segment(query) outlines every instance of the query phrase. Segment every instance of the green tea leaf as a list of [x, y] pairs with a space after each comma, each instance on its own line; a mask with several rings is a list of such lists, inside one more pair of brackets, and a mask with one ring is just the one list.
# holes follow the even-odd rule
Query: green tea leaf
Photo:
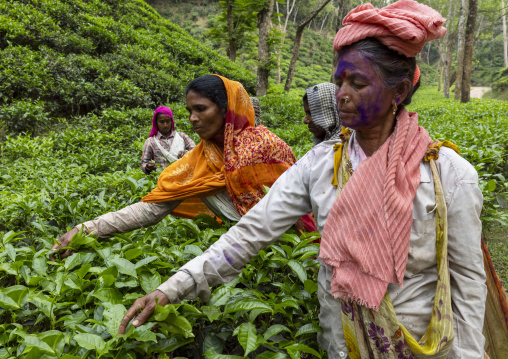
[[140, 278], [140, 284], [142, 288], [147, 294], [152, 292], [158, 288], [161, 284], [162, 283], [162, 279], [159, 273], [157, 273], [157, 272], [153, 274], [145, 271], [141, 273]]
[[218, 319], [221, 317], [221, 313], [220, 309], [215, 306], [203, 306], [202, 308], [201, 306], [202, 313], [206, 315], [209, 321], [212, 322], [217, 319]]
[[156, 334], [149, 330], [139, 330], [139, 328], [136, 328], [132, 334], [128, 337], [144, 342], [156, 342], [157, 340]]
[[69, 271], [78, 266], [82, 264], [84, 260], [88, 258], [88, 254], [86, 253], [75, 253], [68, 257], [66, 258], [64, 267]]
[[115, 258], [110, 260], [111, 263], [115, 265], [119, 272], [128, 275], [138, 278], [136, 271], [135, 265], [131, 262], [123, 258]]
[[255, 359], [285, 359], [289, 357], [285, 354], [278, 352], [266, 351], [256, 356]]
[[246, 356], [258, 347], [257, 340], [257, 335], [256, 328], [251, 322], [247, 322], [241, 324], [238, 329], [238, 338], [239, 342], [242, 346], [245, 352], [244, 356]]
[[20, 309], [23, 304], [28, 300], [28, 288], [24, 286], [20, 285], [15, 285], [17, 286], [13, 286], [5, 288], [0, 288], [0, 305], [3, 309], [14, 310]]
[[209, 359], [244, 359], [245, 357], [238, 356], [234, 355], [231, 355], [219, 354], [215, 352], [214, 348], [211, 348], [206, 352], [203, 354]]
[[295, 272], [302, 283], [306, 283], [305, 282], [307, 279], [307, 273], [304, 266], [299, 262], [298, 262], [295, 260], [291, 260], [288, 262], [288, 266]]
[[200, 256], [203, 252], [198, 246], [194, 245], [188, 245], [184, 247], [183, 253], [187, 253], [192, 254], [195, 256]]
[[135, 269], [138, 269], [150, 263], [159, 259], [159, 258], [154, 256], [150, 256], [150, 257], [145, 258], [139, 261], [135, 264]]
[[73, 339], [77, 342], [79, 346], [84, 348], [88, 350], [93, 350], [100, 351], [104, 350], [104, 349], [106, 345], [105, 341], [99, 336], [94, 334], [84, 333], [80, 333], [71, 338]]
[[138, 248], [134, 248], [129, 250], [124, 253], [125, 259], [130, 260], [138, 257], [144, 253], [144, 252], [142, 249]]
[[106, 328], [113, 338], [118, 336], [117, 332], [121, 322], [126, 312], [126, 308], [120, 304], [115, 305], [107, 306], [103, 313], [103, 318], [104, 324]]
[[487, 182], [486, 189], [487, 192], [490, 193], [494, 191], [495, 191], [497, 184], [496, 185], [496, 180], [492, 179]]
[[46, 258], [42, 257], [34, 257], [32, 261], [32, 267], [35, 271], [41, 275], [46, 275], [48, 267], [47, 260]]
[[108, 302], [114, 304], [118, 304], [122, 302], [123, 298], [122, 294], [116, 289], [114, 288], [102, 288], [98, 290], [97, 290], [91, 294], [93, 296], [103, 302]]
[[283, 348], [289, 352], [293, 352], [300, 351], [309, 354], [311, 354], [319, 358], [321, 358], [321, 355], [315, 350], [311, 348], [306, 345], [298, 343], [299, 344], [292, 344], [288, 346], [287, 346]]
[[265, 309], [271, 312], [272, 312], [272, 308], [271, 307], [268, 303], [258, 300], [247, 299], [243, 299], [235, 302], [236, 303], [226, 305], [224, 312], [224, 314], [228, 314], [230, 313], [239, 311], [244, 310]]
[[287, 327], [281, 324], [275, 324], [268, 328], [263, 335], [264, 339], [267, 340], [275, 335], [276, 335], [283, 331], [292, 332]]
[[312, 280], [306, 280], [304, 284], [304, 288], [308, 293], [312, 295], [313, 293], [317, 292], [318, 288], [318, 284], [316, 281]]
[[221, 340], [214, 334], [210, 332], [205, 338], [203, 342], [203, 352], [207, 352], [208, 350], [212, 349], [217, 353], [221, 354], [223, 349], [223, 344]]
[[295, 337], [297, 337], [304, 334], [315, 333], [321, 332], [322, 330], [320, 326], [316, 324], [310, 323], [299, 328], [295, 335]]
[[225, 305], [228, 301], [232, 294], [231, 287], [221, 286], [213, 292], [207, 304], [211, 306], [218, 306]]
[[171, 352], [186, 344], [193, 342], [195, 340], [192, 338], [183, 339], [181, 338], [172, 338], [170, 339], [163, 339], [154, 344], [150, 344], [150, 347], [149, 352], [153, 352], [162, 353]]
[[6, 252], [13, 262], [17, 261], [16, 260], [16, 251], [12, 245], [10, 244], [6, 244], [4, 248]]

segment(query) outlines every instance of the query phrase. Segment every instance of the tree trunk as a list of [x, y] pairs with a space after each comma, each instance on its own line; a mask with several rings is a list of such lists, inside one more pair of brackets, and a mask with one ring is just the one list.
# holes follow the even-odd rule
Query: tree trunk
[[464, 70], [463, 68], [464, 58], [465, 34], [465, 28], [467, 17], [467, 0], [461, 0], [460, 16], [459, 20], [458, 35], [457, 62], [456, 72], [457, 74], [455, 84], [456, 84], [455, 88], [454, 97], [455, 100], [459, 100], [461, 97], [461, 90], [462, 78]]
[[428, 42], [424, 45], [426, 45], [428, 49], [427, 50], [427, 65], [425, 75], [425, 79], [424, 81], [426, 84], [429, 83], [428, 80], [428, 76], [430, 65], [430, 58], [429, 60], [430, 53], [432, 46], [432, 42]]
[[259, 36], [258, 51], [258, 60], [259, 62], [257, 72], [257, 79], [256, 96], [262, 96], [266, 95], [269, 86], [268, 79], [270, 70], [269, 67], [270, 56], [268, 40], [272, 14], [273, 14], [274, 0], [269, 0], [268, 4], [258, 13]]
[[[342, 23], [343, 19], [347, 14], [348, 10], [350, 6], [350, 0], [340, 0], [340, 1], [337, 13], [338, 16], [335, 28], [335, 33], [337, 33], [340, 29], [342, 27]], [[338, 63], [339, 58], [338, 57], [338, 53], [334, 51], [334, 55], [333, 59], [332, 68], [331, 78], [330, 82], [334, 83], [335, 82], [334, 77]]]
[[[470, 101], [471, 76], [472, 70], [473, 53], [474, 39], [475, 28], [478, 10], [478, 0], [469, 0], [469, 12], [467, 20], [465, 43], [464, 56], [463, 75], [461, 87], [461, 102], [466, 103]], [[456, 86], [461, 86], [458, 82]]]
[[449, 8], [448, 16], [449, 24], [448, 29], [447, 27], [446, 41], [444, 45], [445, 51], [443, 66], [443, 93], [446, 98], [449, 98], [450, 79], [452, 58], [453, 52], [454, 39], [455, 37], [453, 33], [450, 33], [454, 26], [455, 12], [456, 4], [456, 0], [451, 1], [452, 7]]
[[[296, 2], [296, 0], [293, 0], [291, 6], [290, 5], [290, 1], [286, 1], [286, 16], [283, 29], [282, 30], [282, 34], [279, 49], [277, 53], [277, 83], [280, 84], [281, 82], [281, 67], [280, 65], [282, 48], [284, 44], [286, 35], [287, 33], [287, 26], [289, 18], [289, 17], [293, 10]], [[278, 1], [277, 4], [277, 12], [279, 12], [278, 7]]]
[[328, 13], [327, 13], [324, 18], [320, 28], [320, 31], [322, 31], [328, 17]]
[[[443, 65], [440, 61], [438, 66], [437, 64], [436, 77], [438, 72], [439, 72], [439, 81], [437, 85], [437, 92], [441, 92], [441, 86], [443, 83]], [[434, 78], [434, 83], [436, 80], [434, 76]]]
[[236, 60], [236, 41], [233, 34], [234, 30], [233, 19], [233, 9], [232, 4], [234, 0], [227, 0], [227, 17], [228, 39], [229, 44], [228, 51], [228, 56], [231, 61], [235, 62]]
[[444, 70], [444, 76], [443, 93], [446, 98], [450, 98], [450, 89], [452, 82], [451, 74], [452, 70], [452, 60], [453, 52], [455, 41], [456, 34], [455, 33], [448, 38], [447, 48], [446, 59]]
[[284, 88], [286, 92], [289, 92], [294, 74], [296, 62], [298, 57], [298, 54], [302, 36], [306, 25], [308, 25], [314, 18], [331, 0], [323, 0], [321, 4], [315, 9], [305, 18], [299, 24], [297, 28], [295, 38], [293, 52], [288, 71], [285, 86]]
[[507, 31], [506, 20], [505, 5], [504, 0], [502, 0], [502, 8], [503, 14], [502, 18], [503, 34], [503, 45], [504, 63], [504, 67], [508, 67], [508, 42]]

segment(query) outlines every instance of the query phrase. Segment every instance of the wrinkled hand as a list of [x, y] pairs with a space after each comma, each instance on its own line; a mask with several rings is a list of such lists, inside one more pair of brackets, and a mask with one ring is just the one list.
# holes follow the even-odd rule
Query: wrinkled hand
[[157, 166], [155, 162], [148, 162], [145, 167], [146, 170], [150, 172], [156, 170]]
[[[75, 252], [69, 249], [66, 250], [60, 249], [68, 246], [72, 240], [73, 236], [79, 232], [78, 228], [73, 228], [73, 229], [69, 231], [63, 235], [58, 240], [59, 244], [54, 244], [51, 249], [52, 250], [59, 250], [58, 254], [60, 255], [60, 258], [64, 258], [69, 256]], [[50, 253], [50, 260], [52, 261], [56, 261], [55, 254], [56, 253], [52, 253], [51, 255]]]
[[[127, 312], [123, 318], [118, 331], [118, 334], [124, 334], [126, 328], [131, 320], [135, 317], [135, 319], [132, 324], [135, 328], [145, 323], [147, 320], [153, 313], [155, 311], [156, 305], [155, 299], [158, 298], [158, 305], [163, 306], [169, 303], [169, 301], [165, 294], [159, 290], [156, 290], [143, 297], [136, 299], [133, 304]], [[140, 314], [136, 316], [136, 314], [141, 310], [142, 310]]]
[[178, 153], [178, 157], [179, 159], [183, 157], [188, 151], [187, 150], [183, 150]]

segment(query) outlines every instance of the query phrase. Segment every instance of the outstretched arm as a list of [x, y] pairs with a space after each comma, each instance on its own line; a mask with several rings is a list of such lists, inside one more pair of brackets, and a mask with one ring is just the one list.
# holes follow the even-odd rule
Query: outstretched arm
[[[182, 201], [178, 200], [169, 202], [153, 203], [139, 202], [115, 212], [110, 212], [98, 217], [93, 220], [78, 225], [70, 231], [66, 233], [58, 240], [59, 244], [55, 244], [51, 249], [56, 250], [67, 247], [76, 233], [83, 227], [83, 231], [87, 234], [93, 234], [101, 238], [107, 238], [116, 233], [125, 233], [140, 228], [149, 226], [159, 222], [176, 208]], [[73, 253], [69, 250], [60, 252], [60, 257], [64, 258]], [[50, 255], [50, 260], [55, 260], [54, 255]]]
[[148, 319], [155, 309], [154, 299], [164, 293], [169, 302], [176, 303], [184, 299], [199, 297], [207, 301], [210, 295], [210, 287], [231, 281], [241, 272], [243, 266], [262, 249], [276, 241], [281, 235], [303, 215], [312, 212], [309, 195], [309, 172], [303, 164], [297, 164], [284, 173], [274, 184], [267, 195], [255, 206], [232, 228], [207, 250], [202, 255], [195, 258], [182, 267], [177, 273], [160, 286], [157, 290], [142, 298], [133, 305], [136, 309], [130, 309], [122, 322], [119, 333], [123, 333], [128, 324], [134, 317], [141, 306], [143, 310], [136, 318], [133, 325], [137, 326], [142, 324]]

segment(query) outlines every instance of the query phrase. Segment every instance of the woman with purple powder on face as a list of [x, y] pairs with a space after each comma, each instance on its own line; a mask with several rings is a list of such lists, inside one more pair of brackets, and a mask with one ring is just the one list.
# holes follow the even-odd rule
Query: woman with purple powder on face
[[337, 34], [333, 44], [340, 57], [336, 73], [336, 102], [343, 128], [339, 139], [322, 141], [276, 181], [267, 195], [234, 226], [204, 253], [188, 263], [154, 292], [135, 301], [122, 321], [119, 332], [123, 333], [132, 318], [134, 327], [143, 324], [154, 310], [156, 297], [161, 305], [196, 297], [208, 300], [211, 287], [231, 280], [242, 271], [242, 267], [263, 248], [273, 243], [301, 216], [313, 211], [322, 238], [319, 256], [322, 265], [318, 277], [318, 295], [321, 305], [319, 343], [328, 353], [328, 358], [431, 358], [474, 359], [483, 358], [485, 340], [482, 334], [486, 292], [482, 251], [480, 245], [482, 196], [475, 169], [456, 152], [454, 144], [433, 142], [426, 130], [418, 125], [418, 115], [404, 108], [411, 102], [418, 76], [415, 58], [426, 42], [444, 35], [443, 18], [431, 8], [411, 0], [400, 0], [379, 10], [363, 3], [344, 18], [344, 26]]
[[181, 158], [186, 153], [195, 147], [195, 144], [189, 136], [182, 132], [176, 132], [173, 115], [170, 108], [161, 106], [157, 108], [154, 112], [151, 131], [149, 137], [145, 142], [143, 149], [141, 168], [144, 173], [148, 174], [154, 171], [159, 167], [162, 170], [172, 163]]

